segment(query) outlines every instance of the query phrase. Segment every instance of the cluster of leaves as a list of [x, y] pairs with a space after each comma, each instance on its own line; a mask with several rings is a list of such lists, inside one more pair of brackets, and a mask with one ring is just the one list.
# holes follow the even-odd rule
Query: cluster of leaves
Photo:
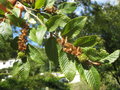
[[[119, 20], [120, 16], [119, 18], [120, 10], [119, 12], [120, 7], [119, 3], [118, 5], [102, 4], [102, 5], [95, 3], [88, 3], [90, 4], [86, 6], [87, 8], [87, 12], [83, 12], [83, 15], [87, 15], [88, 16], [88, 20], [85, 27], [83, 32], [82, 33], [83, 35], [90, 34], [88, 35], [92, 34], [96, 34], [102, 36], [102, 37], [105, 41], [104, 40], [105, 44], [106, 45], [104, 45], [106, 49], [109, 53], [111, 53], [116, 50], [119, 49], [120, 49], [120, 39], [117, 38], [120, 38], [119, 34], [117, 33], [120, 33], [119, 27], [120, 23]], [[115, 62], [113, 62], [111, 66], [110, 64], [108, 68], [108, 66], [104, 66], [104, 69], [102, 69], [99, 71], [103, 74], [102, 75], [106, 76], [106, 77], [102, 77], [104, 78], [106, 82], [108, 81], [108, 83], [107, 85], [110, 84], [109, 87], [112, 84], [116, 84], [111, 82], [115, 82], [116, 81], [118, 86], [118, 83], [120, 86], [120, 58], [118, 58]], [[107, 76], [113, 77], [112, 78], [110, 82], [110, 79], [109, 81], [107, 80]], [[104, 71], [104, 73], [102, 72], [101, 71]]]
[[56, 89], [63, 90], [69, 90], [69, 85], [68, 85], [65, 83], [59, 82], [60, 78], [55, 77], [52, 75], [48, 73], [45, 73], [45, 75], [40, 75], [42, 76], [38, 75], [34, 76], [35, 77], [30, 77], [26, 80], [19, 80], [15, 78], [9, 78], [4, 81], [0, 82], [0, 89], [3, 90], [11, 90], [11, 87], [13, 90], [17, 89], [18, 90], [28, 89], [26, 90], [36, 89], [40, 89], [41, 90], [46, 88], [47, 86], [49, 89], [56, 90]]
[[[11, 42], [13, 41], [11, 38], [11, 40], [7, 38], [6, 37], [8, 36], [3, 37], [5, 36], [2, 36], [0, 33], [0, 48], [1, 46], [0, 51], [0, 59], [3, 60], [7, 60], [11, 58], [18, 56], [17, 55], [16, 51], [12, 49], [14, 48], [11, 47]], [[2, 29], [1, 28], [1, 30], [2, 30]]]
[[[76, 75], [76, 71], [78, 71], [82, 79], [83, 79], [90, 85], [93, 90], [99, 90], [101, 84], [100, 83], [101, 81], [100, 76], [95, 66], [91, 64], [87, 63], [87, 61], [95, 62], [99, 62], [103, 64], [106, 63], [110, 64], [117, 60], [119, 56], [120, 51], [118, 50], [115, 51], [111, 54], [107, 53], [105, 50], [97, 48], [100, 41], [101, 40], [99, 36], [95, 35], [80, 37], [78, 37], [82, 30], [86, 22], [87, 18], [86, 16], [80, 16], [72, 19], [66, 15], [71, 13], [77, 8], [76, 3], [70, 3], [66, 2], [60, 3], [57, 7], [56, 5], [57, 10], [58, 11], [49, 13], [43, 9], [47, 8], [54, 7], [55, 0], [45, 0], [47, 1], [41, 0], [37, 0], [33, 6], [26, 5], [27, 3], [24, 4], [25, 10], [25, 15], [24, 13], [25, 18], [21, 18], [17, 16], [21, 13], [20, 12], [19, 9], [13, 8], [12, 12], [9, 14], [10, 13], [5, 14], [6, 20], [7, 20], [13, 24], [11, 25], [17, 26], [22, 28], [26, 21], [32, 28], [30, 29], [28, 38], [33, 41], [40, 45], [38, 46], [40, 47], [31, 46], [33, 45], [28, 44], [28, 50], [25, 52], [20, 52], [19, 51], [18, 56], [22, 59], [13, 64], [15, 65], [13, 67], [12, 75], [18, 78], [23, 80], [27, 79], [30, 74], [30, 71], [32, 67], [31, 61], [37, 63], [41, 66], [45, 65], [46, 61], [44, 57], [48, 57], [48, 61], [46, 62], [52, 62], [55, 67], [56, 68], [60, 67], [61, 71], [62, 71], [68, 80], [72, 81]], [[61, 48], [62, 48], [56, 41], [56, 39], [61, 37], [68, 37], [68, 41], [74, 45], [74, 46], [79, 47], [82, 49], [82, 53], [83, 54], [78, 57], [76, 57], [70, 54], [63, 52]], [[30, 8], [32, 8], [36, 9], [34, 10]], [[41, 9], [40, 10], [36, 10], [37, 9]], [[45, 52], [42, 51], [46, 50], [45, 51]]]

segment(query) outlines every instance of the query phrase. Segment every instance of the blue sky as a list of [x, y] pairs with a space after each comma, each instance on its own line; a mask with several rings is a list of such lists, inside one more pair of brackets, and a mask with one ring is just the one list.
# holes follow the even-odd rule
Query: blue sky
[[112, 4], [117, 4], [118, 2], [118, 0], [90, 0], [93, 1], [97, 1], [99, 3], [108, 3], [108, 2]]
[[[118, 3], [118, 0], [90, 0], [94, 2], [95, 1], [97, 1], [99, 3], [109, 3], [114, 4], [114, 5]], [[74, 0], [67, 0], [70, 2], [74, 2]]]
[[[114, 5], [118, 4], [118, 0], [91, 0], [92, 2], [96, 2], [95, 1], [100, 4], [111, 3], [109, 4]], [[81, 14], [82, 9], [84, 12], [84, 9], [81, 5], [80, 7], [77, 7], [76, 11], [75, 9], [75, 13], [78, 15], [82, 15]], [[74, 2], [74, 0], [67, 0], [70, 2]]]

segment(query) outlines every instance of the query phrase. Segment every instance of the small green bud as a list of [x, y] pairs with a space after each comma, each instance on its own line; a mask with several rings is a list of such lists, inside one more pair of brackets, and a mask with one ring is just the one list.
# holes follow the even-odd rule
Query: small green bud
[[80, 54], [82, 55], [78, 56], [78, 59], [81, 61], [79, 62], [84, 62], [88, 60], [88, 57], [84, 54]]
[[23, 52], [18, 52], [18, 58], [22, 58], [25, 57], [25, 53]]

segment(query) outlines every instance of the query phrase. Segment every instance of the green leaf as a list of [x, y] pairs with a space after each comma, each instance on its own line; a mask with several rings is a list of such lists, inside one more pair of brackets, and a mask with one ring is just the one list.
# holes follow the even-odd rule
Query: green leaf
[[64, 27], [69, 20], [70, 20], [67, 16], [63, 15], [56, 15], [52, 17], [46, 22], [46, 25], [48, 29], [50, 32], [54, 31], [59, 27], [57, 26], [61, 26]]
[[19, 8], [14, 7], [12, 11], [11, 11], [15, 16], [19, 18], [20, 16], [21, 11], [20, 10]]
[[82, 65], [83, 64], [77, 63], [76, 62], [76, 67], [79, 73], [81, 78], [85, 80], [86, 80], [85, 77], [84, 73], [84, 69]]
[[92, 47], [96, 45], [97, 43], [97, 37], [99, 36], [93, 35], [91, 36], [86, 36], [78, 38], [73, 44], [76, 46], [85, 47]]
[[82, 16], [75, 18], [71, 20], [71, 21], [66, 24], [62, 32], [62, 36], [73, 37], [73, 38], [77, 36], [83, 28], [85, 23], [87, 19], [85, 16]]
[[45, 26], [42, 25], [38, 27], [36, 32], [36, 36], [38, 44], [41, 44], [42, 42], [47, 29]]
[[100, 76], [97, 70], [92, 66], [91, 68], [87, 69], [87, 70], [83, 68], [82, 64], [78, 63], [76, 63], [76, 67], [80, 75], [81, 79], [85, 80], [91, 87], [92, 88], [94, 88], [91, 90], [99, 90], [100, 86], [100, 81], [101, 83], [100, 79]]
[[49, 60], [53, 61], [57, 66], [58, 63], [58, 55], [57, 44], [56, 46], [57, 43], [55, 38], [54, 37], [50, 37], [45, 44], [45, 50], [47, 55], [49, 59]]
[[28, 75], [29, 77], [30, 68], [30, 64], [28, 60], [27, 62], [23, 64], [20, 68], [19, 77], [20, 75], [21, 79], [27, 79]]
[[99, 61], [109, 55], [109, 54], [106, 50], [102, 49], [98, 50], [96, 48], [92, 48], [88, 47], [90, 48], [83, 48], [83, 52], [86, 54], [89, 59], [89, 60], [94, 61]]
[[6, 18], [8, 18], [12, 24], [13, 24], [17, 26], [22, 27], [26, 24], [25, 23], [24, 19], [23, 19], [19, 17], [19, 18], [14, 15], [6, 14], [5, 13]]
[[49, 7], [53, 6], [56, 0], [46, 0], [45, 3], [45, 7]]
[[93, 89], [91, 90], [99, 90], [100, 88], [100, 82], [101, 84], [100, 76], [97, 70], [93, 67], [92, 67], [88, 70], [84, 70], [85, 77], [88, 83]]
[[65, 3], [60, 3], [62, 4], [58, 5], [59, 12], [64, 13], [69, 13], [67, 14], [74, 12], [77, 6], [76, 3], [67, 2], [63, 2]]
[[27, 78], [29, 75], [30, 69], [30, 65], [29, 61], [28, 61], [24, 63], [23, 63], [20, 61], [19, 61], [15, 63], [13, 67], [12, 74], [14, 76], [16, 76], [20, 79], [27, 79]]
[[76, 70], [75, 63], [71, 61], [74, 61], [70, 59], [67, 57], [67, 54], [61, 51], [59, 58], [59, 61], [60, 67], [62, 71], [67, 78], [68, 79], [71, 81], [73, 80], [76, 74]]
[[31, 45], [29, 45], [29, 50], [30, 52], [29, 53], [30, 57], [33, 61], [42, 65], [46, 63], [44, 61], [46, 60], [43, 58], [47, 57], [42, 54], [45, 54], [44, 50], [41, 49], [33, 46]]
[[115, 51], [106, 57], [99, 61], [104, 63], [105, 63], [105, 62], [110, 64], [114, 62], [118, 59], [120, 55], [120, 51], [118, 50]]
[[4, 36], [5, 39], [8, 39], [11, 35], [12, 37], [12, 29], [9, 22], [2, 22], [0, 25], [0, 33], [3, 37]]
[[46, 27], [41, 25], [41, 26], [38, 27], [37, 30], [34, 28], [31, 30], [30, 31], [29, 37], [32, 41], [36, 42], [40, 45], [41, 45], [45, 34], [47, 29]]
[[37, 29], [33, 28], [30, 30], [29, 37], [32, 41], [37, 42], [36, 31], [36, 30]]
[[7, 0], [0, 0], [0, 4], [1, 4], [7, 8], [11, 9], [12, 7], [13, 9], [13, 5]]
[[36, 0], [35, 5], [35, 9], [39, 9], [42, 8], [43, 4], [44, 6], [45, 0]]
[[22, 64], [22, 61], [18, 61], [14, 63], [13, 66], [12, 72], [11, 72], [13, 76], [16, 76], [19, 72], [20, 71], [19, 68]]
[[4, 11], [0, 9], [0, 18], [3, 18], [5, 13]]
[[7, 6], [8, 2], [8, 0], [0, 0], [0, 4], [5, 5], [3, 6]]

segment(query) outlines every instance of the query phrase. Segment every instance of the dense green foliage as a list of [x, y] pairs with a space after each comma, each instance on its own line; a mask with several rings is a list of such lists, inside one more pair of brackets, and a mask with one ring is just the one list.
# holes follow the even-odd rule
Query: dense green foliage
[[[120, 26], [120, 19], [119, 21], [120, 17], [119, 18], [120, 10], [120, 6], [119, 4], [114, 6], [110, 5], [111, 4], [100, 5], [96, 3], [94, 4], [93, 5], [92, 3], [87, 6], [88, 7], [87, 9], [89, 12], [84, 12], [81, 14], [86, 15], [87, 15], [89, 19], [88, 20], [85, 27], [83, 32], [81, 33], [84, 35], [88, 34], [90, 35], [92, 34], [99, 35], [105, 40], [104, 42], [104, 46], [106, 50], [110, 53], [111, 53], [115, 50], [120, 49], [120, 38], [119, 40], [120, 36], [119, 35], [120, 31], [119, 28], [120, 30], [119, 24]], [[102, 81], [111, 88], [115, 86], [116, 89], [119, 88], [120, 82], [120, 71], [119, 73], [120, 69], [120, 58], [118, 58], [116, 62], [112, 63], [112, 65], [108, 65], [103, 67], [105, 68], [100, 70], [104, 71], [106, 72], [102, 72], [103, 76], [105, 80]], [[110, 82], [107, 77], [110, 77]], [[92, 9], [89, 8], [90, 7], [92, 7]]]
[[[7, 54], [6, 51], [7, 49], [9, 53], [9, 58], [12, 57], [12, 50], [16, 52], [18, 61], [15, 62], [10, 73], [13, 77], [13, 79], [9, 79], [5, 81], [0, 83], [1, 89], [10, 89], [14, 87], [16, 89], [20, 88], [21, 89], [38, 89], [43, 87], [41, 86], [55, 87], [56, 89], [60, 89], [64, 90], [64, 87], [60, 86], [65, 84], [59, 82], [55, 77], [43, 76], [37, 75], [43, 72], [48, 72], [57, 71], [62, 72], [69, 81], [73, 80], [75, 76], [77, 71], [79, 72], [81, 78], [89, 85], [90, 89], [95, 90], [99, 90], [102, 84], [101, 82], [102, 80], [106, 86], [107, 80], [106, 82], [101, 79], [101, 76], [107, 79], [108, 72], [112, 73], [111, 78], [112, 74], [119, 84], [119, 70], [120, 68], [118, 63], [118, 59], [120, 54], [119, 45], [119, 22], [119, 17], [116, 16], [119, 15], [119, 12], [115, 13], [117, 8], [120, 8], [107, 5], [103, 7], [97, 4], [93, 4], [87, 0], [83, 1], [82, 3], [85, 8], [85, 12], [82, 12], [83, 16], [78, 16], [76, 17], [72, 16], [74, 11], [80, 3], [78, 2], [60, 2], [58, 3], [53, 0], [38, 0], [31, 5], [25, 2], [23, 3], [19, 2], [24, 6], [24, 13], [22, 17], [19, 17], [20, 13], [20, 9], [13, 7], [13, 9], [9, 11], [11, 13], [0, 13], [1, 18], [6, 17], [5, 20], [0, 23], [0, 36], [1, 34], [0, 41], [3, 38], [7, 38], [1, 42], [5, 42], [5, 44], [0, 46], [5, 46], [0, 48], [4, 50], [5, 55]], [[15, 38], [12, 38], [12, 30], [11, 26], [16, 28], [15, 32], [18, 30], [18, 27], [26, 29], [26, 25], [29, 25], [28, 38], [27, 36], [28, 42], [26, 43], [27, 47], [27, 50], [15, 49], [18, 48], [16, 41], [17, 39], [20, 40], [20, 36]], [[8, 41], [4, 41], [11, 38], [14, 40], [9, 42], [12, 44], [10, 46]], [[111, 8], [115, 8], [116, 9], [111, 11]], [[5, 48], [6, 42], [8, 47]], [[103, 45], [105, 39], [105, 47]], [[37, 46], [32, 44], [37, 43]], [[10, 48], [14, 46], [13, 50]], [[18, 45], [20, 45], [18, 40]], [[7, 3], [6, 1], [3, 2]], [[25, 39], [27, 38], [22, 37]], [[113, 32], [114, 29], [114, 34]], [[1, 55], [4, 53], [0, 54]]]
[[52, 75], [48, 73], [44, 74], [46, 75], [39, 75], [32, 77], [30, 77], [26, 80], [19, 80], [15, 78], [9, 78], [4, 81], [0, 82], [0, 89], [3, 90], [12, 90], [10, 89], [14, 90], [18, 89], [16, 90], [38, 90], [36, 89], [42, 90], [46, 90], [44, 89], [49, 88], [51, 90], [55, 89], [56, 90], [56, 89], [59, 90], [69, 90], [69, 87], [67, 83], [65, 83], [59, 82], [60, 78], [57, 78]]

